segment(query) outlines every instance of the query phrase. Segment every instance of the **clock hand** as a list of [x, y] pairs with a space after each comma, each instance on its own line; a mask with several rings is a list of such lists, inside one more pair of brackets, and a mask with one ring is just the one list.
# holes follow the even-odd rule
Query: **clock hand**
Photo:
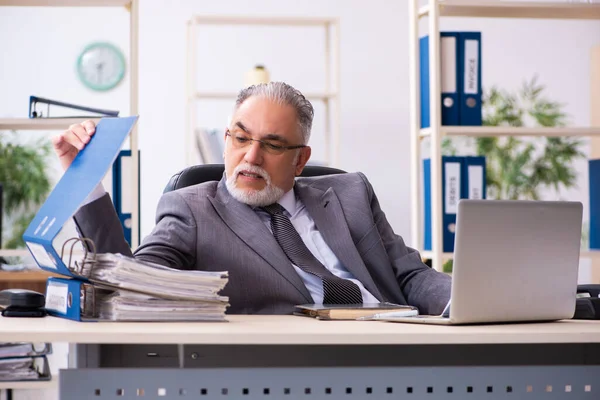
[[102, 81], [102, 73], [104, 64], [101, 62], [96, 65], [97, 71], [97, 82], [99, 85]]

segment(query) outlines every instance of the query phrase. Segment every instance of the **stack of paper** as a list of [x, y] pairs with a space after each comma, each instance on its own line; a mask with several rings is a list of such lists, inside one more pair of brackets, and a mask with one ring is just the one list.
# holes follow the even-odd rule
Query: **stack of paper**
[[228, 298], [217, 294], [228, 282], [228, 272], [191, 271], [179, 270], [152, 263], [140, 261], [120, 254], [105, 253], [86, 259], [82, 273], [97, 285], [86, 285], [85, 306], [93, 311], [100, 320], [124, 321], [225, 321], [225, 311], [228, 304]]
[[92, 281], [138, 292], [153, 295], [162, 298], [184, 300], [196, 300], [218, 302], [227, 302], [228, 298], [218, 295], [219, 291], [224, 288], [228, 280], [228, 275], [227, 271], [219, 272], [179, 270], [152, 263], [145, 262], [121, 255], [122, 254], [99, 254], [94, 258], [89, 259], [84, 263], [83, 274]]
[[49, 380], [51, 377], [48, 363], [46, 355], [52, 353], [52, 347], [51, 343], [34, 343], [18, 342], [16, 343], [0, 343], [0, 381], [17, 381], [40, 380]]
[[31, 357], [21, 358], [0, 359], [0, 381], [13, 381], [36, 380], [40, 380], [44, 377], [44, 373], [46, 358], [38, 357], [37, 358]]
[[225, 320], [225, 311], [227, 304], [223, 302], [213, 302], [163, 299], [143, 294], [141, 294], [119, 290], [101, 299], [99, 311], [99, 318], [103, 320], [124, 321], [221, 321]]
[[[70, 279], [59, 277], [50, 277], [47, 282], [46, 299], [46, 309], [53, 315], [81, 321], [99, 320], [104, 321], [225, 321], [225, 312], [228, 305], [228, 297], [218, 295], [228, 281], [228, 272], [192, 271], [175, 269], [152, 263], [140, 261], [120, 254], [105, 253], [87, 257], [79, 266], [77, 274], [81, 279]], [[69, 303], [67, 298], [78, 299]], [[89, 281], [81, 280], [86, 277]]]
[[23, 357], [43, 355], [50, 354], [52, 351], [52, 347], [51, 343], [43, 343], [21, 342], [14, 343], [0, 343], [0, 358], [8, 358]]

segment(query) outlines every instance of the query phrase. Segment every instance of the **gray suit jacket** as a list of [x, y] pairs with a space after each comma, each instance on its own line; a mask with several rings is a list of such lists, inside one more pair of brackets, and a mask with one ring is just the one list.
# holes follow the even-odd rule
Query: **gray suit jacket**
[[[231, 198], [223, 179], [219, 182], [209, 182], [169, 192], [163, 195], [157, 208], [156, 226], [134, 253], [136, 258], [177, 268], [216, 271], [229, 270], [229, 281], [222, 293], [230, 298], [229, 314], [283, 314], [292, 312], [294, 305], [314, 302], [309, 292], [271, 233], [252, 208]], [[394, 233], [381, 208], [371, 185], [363, 174], [359, 172], [313, 178], [298, 178], [294, 190], [304, 204], [325, 241], [345, 267], [379, 300], [417, 306], [421, 313], [437, 314], [441, 312], [450, 297], [450, 278], [445, 274], [437, 272], [423, 264], [418, 253], [404, 244], [403, 239]], [[108, 194], [100, 199], [81, 208], [74, 217], [81, 235], [94, 240], [98, 252], [112, 252], [131, 255], [130, 249], [122, 234], [121, 226]]]

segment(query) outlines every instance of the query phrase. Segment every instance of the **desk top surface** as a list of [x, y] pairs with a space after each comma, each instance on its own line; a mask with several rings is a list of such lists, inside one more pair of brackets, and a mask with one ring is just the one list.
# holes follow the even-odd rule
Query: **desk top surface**
[[200, 323], [181, 323], [77, 322], [53, 317], [37, 318], [12, 318], [0, 317], [0, 342], [28, 341], [35, 342], [104, 343], [176, 343], [201, 344], [289, 344], [304, 345], [328, 344], [349, 345], [372, 344], [466, 344], [505, 343], [600, 343], [600, 321], [567, 320], [555, 322], [464, 326], [443, 326], [367, 321], [322, 321], [296, 316], [270, 316], [228, 315], [228, 322]]

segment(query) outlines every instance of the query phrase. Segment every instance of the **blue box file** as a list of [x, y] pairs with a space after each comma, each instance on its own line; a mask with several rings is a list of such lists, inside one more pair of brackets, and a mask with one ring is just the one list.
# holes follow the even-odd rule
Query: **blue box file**
[[481, 46], [481, 32], [461, 32], [459, 36], [460, 58], [459, 66], [462, 76], [460, 89], [460, 125], [467, 126], [478, 126], [482, 125], [482, 77], [481, 71], [482, 67]]
[[[440, 32], [440, 38], [441, 104], [441, 124], [446, 126], [451, 125], [460, 125], [460, 114], [459, 110], [460, 104], [459, 91], [462, 86], [462, 77], [460, 65], [461, 57], [460, 53], [459, 32]], [[429, 68], [429, 36], [420, 38], [420, 84], [421, 128], [430, 127], [430, 98], [429, 87], [430, 83]]]
[[[112, 180], [113, 188], [112, 197], [114, 206], [121, 223], [126, 241], [131, 245], [132, 224], [131, 217], [131, 212], [125, 209], [123, 202], [124, 194], [132, 189], [126, 184], [128, 175], [131, 175], [131, 170], [126, 167], [130, 165], [129, 161], [131, 158], [131, 150], [121, 150], [113, 165], [112, 172]], [[138, 172], [141, 171], [140, 165], [141, 161], [141, 155], [138, 149]], [[137, 229], [139, 238], [140, 230], [140, 221], [138, 218], [138, 225]], [[140, 177], [138, 173], [138, 194], [140, 189]], [[140, 207], [140, 202], [141, 196], [138, 196], [138, 210]]]
[[589, 194], [590, 220], [589, 245], [590, 249], [600, 249], [600, 159], [593, 160], [589, 160]]
[[[443, 252], [453, 252], [454, 248], [455, 229], [458, 200], [465, 197], [464, 188], [464, 178], [463, 157], [449, 156], [442, 156], [442, 200]], [[426, 158], [423, 162], [424, 192], [424, 250], [432, 250], [432, 217], [431, 194], [431, 160]]]

